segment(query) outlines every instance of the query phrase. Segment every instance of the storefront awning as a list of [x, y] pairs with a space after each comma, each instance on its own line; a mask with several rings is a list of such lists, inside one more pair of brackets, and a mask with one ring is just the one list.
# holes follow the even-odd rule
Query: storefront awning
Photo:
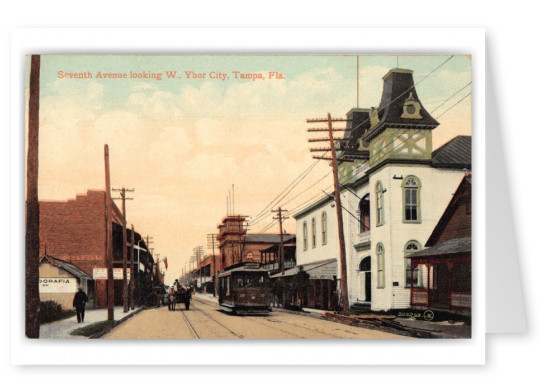
[[321, 279], [332, 280], [336, 277], [337, 273], [337, 259], [328, 259], [330, 260], [325, 260], [307, 264], [297, 265], [297, 266], [285, 271], [285, 274], [279, 273], [270, 276], [270, 278], [289, 277], [298, 274], [301, 268], [308, 274], [310, 279]]

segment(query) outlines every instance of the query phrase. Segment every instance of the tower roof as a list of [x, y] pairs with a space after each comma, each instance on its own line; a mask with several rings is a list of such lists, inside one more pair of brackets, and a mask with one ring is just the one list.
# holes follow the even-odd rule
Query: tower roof
[[[378, 110], [379, 123], [374, 126], [366, 135], [366, 138], [371, 138], [390, 125], [399, 126], [404, 126], [421, 127], [433, 129], [440, 124], [425, 110], [417, 94], [413, 77], [413, 71], [404, 69], [395, 68], [390, 70], [383, 78], [384, 83], [382, 95]], [[418, 110], [410, 115], [406, 114], [404, 108], [409, 102], [414, 106], [418, 106]]]
[[344, 136], [345, 141], [342, 144], [343, 147], [348, 150], [357, 150], [359, 146], [359, 140], [364, 133], [371, 127], [370, 114], [372, 110], [371, 109], [353, 108], [347, 114], [347, 120], [346, 130]]

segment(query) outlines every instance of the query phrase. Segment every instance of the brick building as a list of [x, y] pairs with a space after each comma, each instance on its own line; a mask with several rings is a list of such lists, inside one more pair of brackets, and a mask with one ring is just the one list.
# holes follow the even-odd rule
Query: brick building
[[[103, 190], [90, 190], [85, 194], [78, 194], [75, 199], [64, 201], [40, 201], [40, 253], [45, 254], [75, 266], [90, 276], [94, 276], [94, 269], [106, 268], [106, 241], [107, 221], [106, 210], [107, 202], [111, 203], [110, 208], [111, 212], [113, 253], [113, 268], [119, 268], [123, 266], [122, 258], [123, 216], [119, 209]], [[152, 259], [146, 246], [139, 234], [135, 232], [135, 239], [134, 252], [130, 243], [131, 231], [127, 229], [127, 238], [128, 254], [133, 254], [136, 283], [142, 282], [142, 287], [149, 279], [144, 275], [152, 273]], [[94, 279], [94, 306], [100, 308], [107, 308], [107, 279]], [[115, 280], [115, 305], [122, 305], [122, 296], [123, 284], [122, 280]]]
[[202, 291], [208, 293], [213, 293], [214, 287], [214, 273], [219, 272], [223, 270], [220, 265], [220, 256], [216, 255], [208, 254], [210, 255], [205, 255], [199, 263], [199, 266], [191, 272], [190, 278], [193, 286]]
[[[245, 222], [246, 216], [240, 215], [228, 215], [223, 218], [222, 223], [218, 225], [219, 232], [217, 236], [221, 257], [220, 270], [223, 270], [230, 266], [245, 262], [252, 262], [261, 263], [263, 258], [261, 251], [266, 249], [276, 244], [280, 243], [280, 235], [273, 233], [247, 233]], [[293, 234], [283, 234], [283, 240], [284, 242], [295, 237]]]

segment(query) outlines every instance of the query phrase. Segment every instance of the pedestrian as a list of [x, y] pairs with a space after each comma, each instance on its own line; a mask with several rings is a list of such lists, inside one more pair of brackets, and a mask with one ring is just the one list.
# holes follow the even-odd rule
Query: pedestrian
[[88, 300], [86, 293], [84, 293], [81, 287], [79, 287], [77, 292], [74, 297], [73, 303], [73, 307], [77, 308], [76, 309], [77, 317], [77, 321], [78, 323], [82, 323], [84, 321], [85, 307]]
[[185, 287], [184, 290], [183, 301], [184, 299], [185, 309], [188, 310], [189, 310], [191, 298], [192, 296], [192, 288], [190, 287]]

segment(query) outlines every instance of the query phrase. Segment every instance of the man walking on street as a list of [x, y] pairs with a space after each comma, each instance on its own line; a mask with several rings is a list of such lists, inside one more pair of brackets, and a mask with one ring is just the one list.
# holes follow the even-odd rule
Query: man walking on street
[[74, 297], [73, 303], [73, 307], [77, 308], [76, 309], [77, 317], [77, 322], [81, 324], [84, 320], [85, 307], [88, 300], [87, 296], [83, 291], [81, 287], [79, 287], [77, 292]]
[[185, 287], [184, 290], [184, 299], [185, 309], [188, 310], [189, 310], [190, 303], [192, 294], [191, 288], [189, 287]]

